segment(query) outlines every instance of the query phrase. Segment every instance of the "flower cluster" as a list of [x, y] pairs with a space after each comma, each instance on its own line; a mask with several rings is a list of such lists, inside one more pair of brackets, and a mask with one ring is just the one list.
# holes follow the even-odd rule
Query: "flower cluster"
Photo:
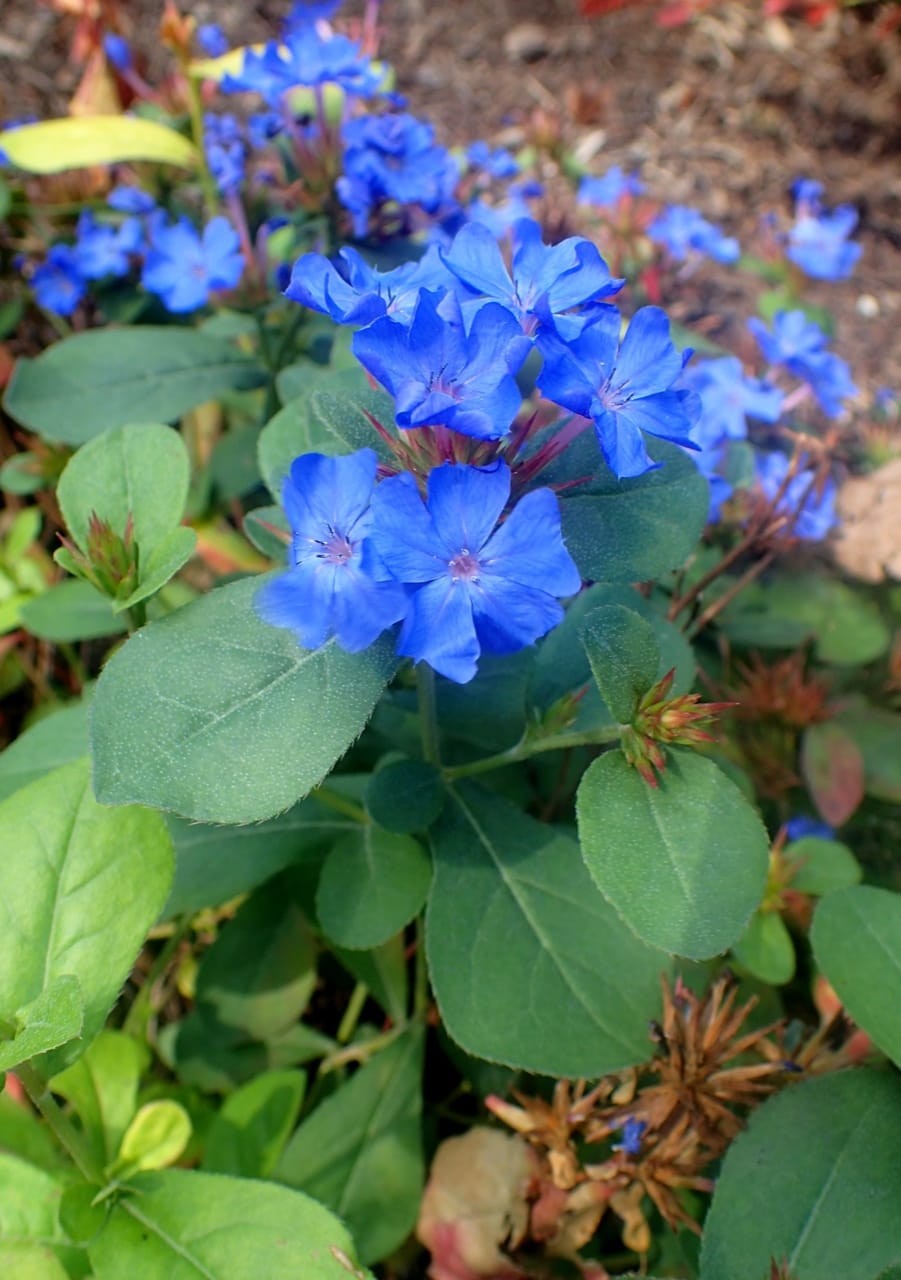
[[862, 252], [861, 247], [849, 239], [857, 224], [857, 212], [852, 206], [843, 205], [827, 211], [822, 204], [823, 186], [818, 182], [803, 178], [794, 183], [795, 209], [795, 220], [786, 237], [786, 256], [808, 276], [827, 281], [834, 281], [849, 278]]
[[397, 652], [428, 665], [452, 680], [465, 684], [475, 675], [480, 653], [512, 653], [534, 642], [563, 619], [560, 598], [574, 595], [582, 586], [579, 574], [563, 543], [556, 497], [549, 489], [538, 489], [523, 497], [499, 525], [510, 498], [510, 470], [501, 459], [484, 468], [446, 463], [430, 472], [424, 500], [412, 475], [404, 472], [376, 482], [377, 456], [371, 449], [340, 457], [306, 454], [296, 459], [283, 486], [283, 501], [292, 531], [289, 571], [264, 586], [258, 597], [258, 612], [273, 625], [291, 629], [305, 647], [316, 648], [332, 636], [350, 653], [369, 647], [381, 632], [402, 619]]

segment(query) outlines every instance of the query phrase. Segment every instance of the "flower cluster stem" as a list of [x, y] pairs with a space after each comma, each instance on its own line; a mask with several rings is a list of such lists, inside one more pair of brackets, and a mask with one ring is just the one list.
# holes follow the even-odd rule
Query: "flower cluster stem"
[[425, 662], [419, 662], [416, 667], [421, 736], [424, 760], [440, 767], [440, 738], [438, 724], [434, 670]]
[[620, 725], [613, 725], [606, 729], [582, 733], [561, 733], [545, 737], [525, 738], [517, 745], [497, 754], [464, 764], [449, 767], [444, 770], [444, 776], [450, 782], [488, 772], [511, 765], [546, 752], [563, 750], [579, 746], [600, 746], [618, 742], [620, 737]]
[[33, 1104], [41, 1114], [57, 1140], [70, 1156], [81, 1174], [94, 1185], [103, 1185], [104, 1180], [102, 1171], [97, 1165], [81, 1134], [76, 1130], [53, 1097], [48, 1087], [33, 1067], [27, 1063], [17, 1066], [15, 1073]]

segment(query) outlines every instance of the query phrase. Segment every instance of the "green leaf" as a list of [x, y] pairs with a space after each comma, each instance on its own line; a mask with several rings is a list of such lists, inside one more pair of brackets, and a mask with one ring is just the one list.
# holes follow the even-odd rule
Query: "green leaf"
[[794, 648], [811, 638], [815, 641], [814, 654], [819, 661], [841, 665], [855, 665], [870, 662], [886, 651], [890, 641], [890, 633], [876, 606], [864, 596], [839, 580], [820, 574], [806, 574], [803, 578], [780, 573], [746, 590], [722, 613], [720, 626], [735, 644]]
[[50, 120], [0, 131], [0, 146], [14, 165], [31, 173], [48, 174], [97, 165], [103, 166], [129, 161], [150, 161], [194, 169], [198, 162], [197, 150], [189, 140], [169, 127], [153, 121], [125, 115], [98, 115]]
[[136, 1172], [162, 1169], [173, 1163], [182, 1155], [191, 1137], [192, 1127], [190, 1117], [181, 1105], [170, 1099], [158, 1099], [147, 1103], [138, 1110], [124, 1134], [115, 1167], [120, 1176], [131, 1176]]
[[113, 603], [114, 613], [119, 613], [155, 594], [193, 556], [197, 542], [197, 536], [193, 528], [179, 527], [172, 530], [156, 547], [140, 570], [140, 582], [133, 592], [123, 600]]
[[801, 771], [819, 813], [832, 826], [841, 826], [852, 816], [864, 798], [864, 764], [862, 755], [853, 737], [839, 725], [833, 722], [810, 724], [804, 731], [801, 744]]
[[837, 841], [811, 836], [802, 838], [787, 845], [784, 851], [785, 860], [794, 866], [789, 888], [807, 894], [822, 895], [858, 883], [862, 877], [862, 869], [851, 850], [845, 845]]
[[86, 1140], [99, 1167], [104, 1168], [113, 1161], [118, 1151], [124, 1134], [136, 1110], [140, 1076], [151, 1058], [148, 1049], [132, 1037], [119, 1031], [104, 1028], [80, 1058], [50, 1082], [53, 1092], [67, 1100], [78, 1115]]
[[258, 441], [258, 459], [260, 470], [266, 485], [277, 502], [281, 501], [282, 484], [290, 469], [290, 465], [297, 456], [309, 452], [333, 452], [335, 444], [333, 436], [314, 414], [311, 402], [312, 389], [326, 385], [336, 376], [332, 371], [319, 369], [309, 365], [310, 390], [292, 399], [264, 426]]
[[290, 1027], [298, 1019], [306, 1007], [316, 981], [314, 943], [296, 896], [293, 870], [287, 870], [257, 889], [224, 927], [200, 963], [196, 983], [196, 1003], [212, 1011], [223, 1025], [242, 1030], [249, 1036], [262, 1041]]
[[668, 968], [668, 961], [636, 939], [594, 887], [573, 839], [531, 818], [503, 799], [470, 784], [454, 788], [443, 816], [430, 833], [436, 870], [426, 916], [428, 961], [433, 985], [447, 1031], [469, 1054], [550, 1075], [598, 1077], [644, 1060], [648, 1053], [647, 1025], [660, 1012], [659, 978]]
[[252, 577], [222, 587], [137, 632], [107, 664], [96, 688], [92, 725], [96, 793], [104, 804], [144, 803], [203, 821], [239, 823], [265, 819], [294, 803], [317, 785], [361, 732], [396, 663], [386, 638], [361, 654], [347, 654], [332, 640], [316, 651], [301, 650], [290, 632], [267, 625], [254, 613], [253, 602], [262, 580]]
[[440, 772], [429, 762], [405, 759], [393, 761], [372, 774], [366, 786], [364, 801], [368, 813], [372, 820], [387, 830], [403, 834], [426, 830], [439, 816], [444, 805], [446, 796]]
[[179, 433], [164, 425], [135, 424], [109, 431], [90, 441], [72, 456], [60, 477], [57, 494], [63, 517], [77, 545], [86, 551], [91, 513], [105, 519], [118, 534], [124, 535], [129, 516], [133, 523], [134, 539], [146, 557], [180, 524], [188, 492], [190, 466], [187, 451]]
[[656, 440], [646, 440], [649, 454], [663, 465], [637, 478], [619, 480], [600, 462], [597, 444], [591, 431], [578, 438], [564, 456], [564, 467], [550, 468], [546, 474], [547, 483], [592, 474], [590, 484], [562, 492], [560, 506], [564, 539], [584, 578], [609, 582], [632, 582], [657, 578], [682, 564], [696, 545], [707, 519], [709, 503], [708, 485], [691, 460], [675, 446]]
[[287, 534], [290, 538], [290, 529], [286, 518], [280, 507], [272, 506], [258, 507], [244, 515], [243, 532], [256, 549], [279, 565], [285, 561], [289, 543], [279, 534]]
[[586, 864], [599, 888], [639, 937], [662, 950], [699, 960], [721, 954], [741, 936], [763, 895], [768, 863], [769, 841], [763, 825], [738, 788], [711, 761], [687, 751], [672, 751], [657, 788], [651, 788], [618, 752], [609, 752], [593, 763], [582, 778], [577, 799], [579, 835]]
[[[170, 815], [167, 822], [176, 852], [176, 868], [171, 893], [163, 913], [165, 919], [222, 904], [254, 888], [288, 866], [302, 862], [311, 867], [311, 876], [315, 885], [324, 851], [337, 837], [356, 830], [359, 825], [310, 798], [276, 818], [254, 825], [225, 827], [195, 823]], [[0, 790], [3, 777], [0, 754]]]
[[[10, 1154], [0, 1152], [0, 1260], [1, 1274], [14, 1280], [20, 1277], [37, 1280], [54, 1280], [58, 1273], [52, 1265], [56, 1260], [49, 1251], [47, 1255], [51, 1260], [45, 1271], [39, 1270], [33, 1259], [38, 1248], [68, 1243], [59, 1225], [59, 1207], [63, 1185], [50, 1174]], [[32, 1270], [18, 1270], [21, 1255], [14, 1252], [21, 1248]]]
[[[89, 1252], [96, 1280], [173, 1280], [202, 1277], [206, 1280], [260, 1280], [261, 1274], [270, 1280], [347, 1280], [354, 1275], [354, 1247], [347, 1229], [321, 1205], [298, 1192], [272, 1184], [195, 1171], [173, 1170], [138, 1175], [128, 1184], [131, 1193], [118, 1202], [102, 1232], [90, 1243]], [[368, 1273], [361, 1273], [361, 1280], [372, 1280]]]
[[420, 844], [410, 836], [390, 832], [370, 822], [334, 844], [323, 865], [317, 896], [317, 916], [324, 931], [333, 941], [346, 948], [369, 949], [387, 941], [417, 915], [425, 902], [431, 879], [431, 864]]
[[69, 1172], [71, 1167], [46, 1126], [37, 1113], [30, 1108], [26, 1109], [7, 1092], [0, 1092], [0, 1152], [19, 1156], [32, 1165], [52, 1173]]
[[785, 923], [777, 912], [757, 911], [752, 915], [748, 928], [732, 949], [735, 959], [756, 978], [772, 985], [784, 985], [794, 976], [796, 961], [794, 945]]
[[0, 1031], [0, 1071], [7, 1071], [30, 1059], [67, 1043], [81, 1034], [84, 1014], [82, 994], [78, 979], [69, 975], [59, 975], [31, 1002], [15, 1012], [9, 1021], [15, 1029], [13, 1034], [8, 1036]]
[[235, 1176], [269, 1178], [295, 1125], [305, 1088], [306, 1078], [302, 1071], [272, 1071], [260, 1075], [227, 1098], [208, 1131], [203, 1158], [203, 1167], [206, 1171], [227, 1173]]
[[[172, 875], [172, 847], [160, 815], [138, 808], [110, 810], [98, 804], [91, 793], [87, 760], [64, 766], [15, 793], [0, 805], [0, 828], [4, 835], [5, 854], [0, 870], [0, 909], [6, 925], [0, 932], [0, 1010], [15, 1010], [36, 999], [60, 975], [72, 975], [80, 982], [85, 1004], [84, 1026], [78, 1046], [83, 1049], [97, 1034], [164, 902]], [[62, 1048], [41, 1062], [46, 1075], [54, 1074], [71, 1061], [73, 1049]]]
[[239, 353], [231, 342], [194, 329], [179, 327], [140, 326], [92, 330], [55, 343], [36, 358], [18, 361], [3, 403], [8, 413], [25, 426], [50, 440], [78, 446], [104, 431], [131, 423], [138, 414], [143, 421], [171, 422], [198, 405], [236, 389], [246, 389], [261, 385], [265, 376], [261, 367]]
[[815, 958], [850, 1015], [887, 1055], [901, 1066], [901, 896], [888, 890], [864, 885], [855, 885], [829, 894], [822, 899], [815, 912], [811, 935]]
[[227, 1092], [269, 1070], [298, 1066], [333, 1052], [338, 1047], [335, 1041], [303, 1023], [297, 1023], [263, 1042], [251, 1040], [244, 1030], [226, 1025], [217, 1019], [215, 1011], [203, 1004], [180, 1023], [170, 1024], [160, 1033], [161, 1051], [183, 1084], [214, 1092]]
[[21, 608], [21, 622], [26, 629], [38, 638], [58, 643], [65, 643], [120, 634], [126, 630], [127, 625], [124, 618], [114, 612], [110, 600], [85, 581], [66, 580], [26, 602]]
[[870, 1280], [898, 1257], [899, 1151], [901, 1147], [901, 1087], [892, 1075], [853, 1069], [808, 1080], [765, 1102], [728, 1150], [705, 1225], [701, 1265], [701, 1280], [760, 1280], [767, 1275], [771, 1257], [785, 1261], [796, 1280]]
[[314, 416], [327, 428], [339, 452], [352, 452], [365, 447], [373, 448], [382, 458], [390, 458], [390, 454], [371, 422], [368, 415], [390, 430], [394, 422], [394, 401], [384, 390], [357, 385], [351, 394], [340, 392], [341, 382], [359, 383], [359, 374], [356, 370], [348, 373], [331, 377], [328, 390], [317, 390], [312, 393], [311, 405]]
[[85, 756], [88, 751], [88, 701], [83, 699], [39, 720], [18, 737], [0, 755], [0, 800], [59, 766]]
[[318, 1106], [296, 1131], [274, 1172], [277, 1179], [304, 1190], [346, 1220], [365, 1263], [381, 1259], [401, 1244], [416, 1222], [424, 1174], [421, 1131], [423, 1031], [414, 1026], [374, 1057], [345, 1084]]
[[408, 977], [403, 935], [399, 934], [380, 946], [367, 951], [334, 949], [335, 956], [357, 981], [364, 983], [373, 997], [395, 1023], [403, 1023], [407, 1015], [408, 993]]
[[618, 605], [608, 605], [591, 610], [584, 619], [579, 632], [595, 678], [605, 703], [620, 723], [631, 724], [640, 699], [655, 683], [660, 660], [660, 652], [651, 624], [637, 613]]

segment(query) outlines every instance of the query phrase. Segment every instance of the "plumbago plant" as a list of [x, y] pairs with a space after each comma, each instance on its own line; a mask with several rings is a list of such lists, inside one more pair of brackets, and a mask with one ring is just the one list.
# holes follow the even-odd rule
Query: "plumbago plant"
[[769, 285], [742, 349], [695, 356], [663, 308], [714, 261], [728, 269], [742, 250], [696, 210], [653, 202], [633, 174], [585, 175], [577, 195], [583, 233], [549, 237], [528, 159], [479, 143], [453, 154], [399, 101], [375, 52], [375, 6], [346, 34], [329, 23], [336, 4], [295, 4], [277, 41], [245, 49], [167, 8], [161, 34], [178, 68], [159, 90], [146, 83], [113, 4], [81, 16], [82, 95], [102, 91], [133, 111], [7, 127], [4, 255], [18, 279], [5, 333], [26, 315], [60, 337], [16, 361], [4, 409], [29, 435], [0, 471], [10, 507], [0, 541], [0, 678], [19, 735], [0, 755], [0, 1071], [0, 1260], [10, 1277], [406, 1277], [464, 1280], [656, 1272], [712, 1280], [874, 1280], [897, 1275], [901, 912], [883, 860], [862, 865], [835, 829], [862, 843], [899, 795], [897, 661], [889, 658], [891, 608], [798, 557], [835, 525], [836, 459], [865, 462], [874, 442], [845, 412], [856, 390], [803, 283], [846, 277], [859, 255], [851, 209], [826, 210], [818, 183], [798, 182], [792, 222], [767, 221], [759, 255], [742, 261]]

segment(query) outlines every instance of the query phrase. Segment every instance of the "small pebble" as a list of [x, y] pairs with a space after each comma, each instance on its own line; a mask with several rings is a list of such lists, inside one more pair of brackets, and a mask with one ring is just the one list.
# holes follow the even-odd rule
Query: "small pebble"
[[856, 309], [859, 315], [867, 319], [875, 319], [880, 313], [880, 306], [877, 298], [870, 294], [862, 294], [857, 298], [856, 305]]

